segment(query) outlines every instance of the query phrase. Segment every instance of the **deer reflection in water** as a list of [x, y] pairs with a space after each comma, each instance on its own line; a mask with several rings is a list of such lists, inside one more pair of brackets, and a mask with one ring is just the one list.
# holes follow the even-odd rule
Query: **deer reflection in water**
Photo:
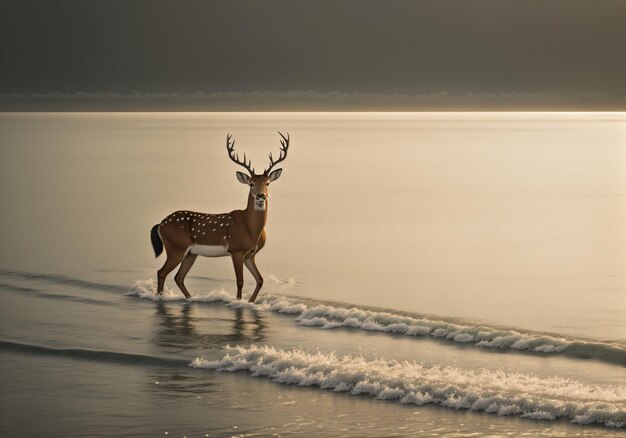
[[[159, 301], [156, 305], [156, 314], [159, 318], [159, 326], [155, 332], [154, 342], [160, 347], [179, 350], [200, 349], [219, 349], [228, 344], [254, 343], [261, 342], [265, 339], [264, 331], [266, 327], [262, 315], [256, 309], [222, 309], [218, 314], [214, 313], [212, 306], [201, 306], [210, 308], [211, 312], [198, 315], [199, 307], [193, 303], [186, 303], [181, 307], [170, 309], [166, 303]], [[198, 327], [210, 327], [210, 332], [204, 333]], [[222, 311], [235, 315], [221, 314]]]
[[[184, 356], [191, 358], [219, 350], [227, 344], [241, 344], [261, 342], [266, 338], [264, 333], [266, 326], [261, 313], [254, 309], [230, 309], [219, 306], [186, 302], [182, 307], [176, 304], [159, 301], [156, 305], [155, 317], [157, 326], [153, 341], [160, 351], [164, 350], [171, 355]], [[155, 374], [149, 374], [146, 382], [151, 392], [161, 398], [170, 398], [187, 397], [191, 394], [201, 399], [208, 393], [219, 391], [211, 377], [205, 373], [196, 373], [194, 368], [180, 367], [169, 369], [161, 369]], [[204, 403], [211, 404], [208, 398]], [[203, 327], [207, 328], [205, 333]]]

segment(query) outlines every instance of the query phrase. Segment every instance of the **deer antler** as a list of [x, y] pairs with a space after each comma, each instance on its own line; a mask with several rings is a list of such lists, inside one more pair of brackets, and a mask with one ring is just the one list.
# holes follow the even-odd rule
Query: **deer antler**
[[283, 138], [280, 141], [281, 144], [279, 157], [275, 162], [273, 158], [272, 153], [269, 154], [270, 166], [264, 171], [264, 175], [269, 175], [271, 169], [277, 164], [285, 160], [287, 153], [289, 145], [289, 133], [286, 138], [280, 131], [278, 131], [279, 135]]
[[231, 137], [230, 133], [227, 136], [227, 150], [229, 158], [234, 162], [239, 165], [245, 168], [249, 173], [252, 177], [254, 174], [254, 170], [251, 166], [251, 160], [247, 160], [245, 153], [244, 152], [243, 162], [239, 160], [239, 156], [234, 151], [234, 147], [235, 143], [234, 139], [231, 144]]

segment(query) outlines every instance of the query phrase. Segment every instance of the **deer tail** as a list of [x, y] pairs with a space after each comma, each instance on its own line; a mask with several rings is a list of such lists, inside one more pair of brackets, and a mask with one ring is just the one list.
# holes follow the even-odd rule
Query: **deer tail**
[[152, 228], [150, 234], [152, 246], [154, 250], [155, 256], [155, 257], [159, 257], [159, 256], [163, 251], [163, 243], [159, 235], [158, 230], [159, 224], [152, 226]]

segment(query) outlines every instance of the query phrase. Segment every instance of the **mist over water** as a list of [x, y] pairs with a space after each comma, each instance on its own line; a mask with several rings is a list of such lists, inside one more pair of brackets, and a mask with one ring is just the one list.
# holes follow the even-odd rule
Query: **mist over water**
[[[5, 432], [20, 433], [19, 422], [29, 410], [63, 394], [68, 401], [54, 408], [61, 415], [85, 414], [81, 390], [62, 389], [49, 382], [28, 379], [44, 364], [59, 382], [77, 379], [94, 394], [87, 424], [40, 418], [41, 429], [22, 431], [90, 434], [95, 423], [113, 435], [163, 433], [167, 427], [182, 432], [229, 434], [235, 424], [250, 433], [342, 434], [343, 425], [362, 435], [403, 434], [407, 424], [426, 435], [438, 432], [433, 422], [442, 424], [446, 433], [456, 432], [458, 409], [478, 410], [462, 415], [465, 433], [486, 432], [491, 421], [499, 434], [536, 427], [532, 419], [557, 419], [545, 436], [605, 433], [612, 429], [577, 426], [568, 422], [618, 427], [624, 416], [626, 319], [626, 116], [621, 113], [148, 113], [30, 114], [0, 114], [0, 309], [0, 350], [5, 393], [16, 398], [12, 407], [3, 402], [0, 410], [18, 420], [3, 421]], [[152, 280], [165, 258], [154, 260], [148, 234], [151, 226], [178, 208], [217, 214], [245, 207], [247, 190], [234, 176], [238, 168], [226, 156], [226, 133], [233, 134], [238, 152], [247, 154], [258, 171], [267, 166], [269, 152], [278, 153], [278, 130], [291, 134], [291, 145], [281, 178], [270, 186], [267, 245], [256, 258], [266, 282], [257, 306], [240, 306], [228, 299], [236, 294], [231, 260], [199, 258], [186, 281], [195, 299], [185, 304], [170, 275], [168, 299], [155, 302]], [[320, 348], [329, 373], [348, 355], [362, 355], [360, 365], [345, 358], [349, 372], [383, 361], [410, 360], [426, 366], [458, 366], [450, 381], [479, 373], [522, 373], [515, 381], [563, 379], [594, 392], [612, 394], [613, 400], [580, 400], [558, 393], [577, 412], [545, 400], [528, 408], [505, 401], [523, 399], [505, 378], [496, 411], [487, 403], [475, 409], [469, 403], [495, 396], [488, 387], [457, 397], [455, 403], [441, 393], [421, 391], [438, 408], [376, 402], [386, 376], [371, 400], [306, 389], [303, 393], [257, 379], [211, 371], [228, 369], [226, 344], [236, 346], [251, 368], [266, 354], [288, 358], [301, 353], [308, 366], [316, 367], [309, 354]], [[282, 396], [297, 402], [294, 423], [272, 421]], [[351, 420], [330, 420], [336, 408], [303, 414], [314, 402], [322, 405], [336, 402], [338, 414], [349, 413]], [[252, 387], [265, 406], [247, 406], [240, 391]], [[114, 397], [133, 415], [116, 426]], [[129, 372], [125, 386], [102, 386], [121, 372]], [[379, 398], [402, 400], [417, 381], [399, 380], [404, 395]], [[246, 271], [244, 295], [252, 293], [254, 281]], [[212, 363], [210, 370], [179, 365]], [[153, 382], [173, 379], [167, 388]], [[179, 395], [180, 410], [169, 402]], [[301, 375], [292, 384], [312, 378]], [[139, 408], [145, 401], [155, 410]]]

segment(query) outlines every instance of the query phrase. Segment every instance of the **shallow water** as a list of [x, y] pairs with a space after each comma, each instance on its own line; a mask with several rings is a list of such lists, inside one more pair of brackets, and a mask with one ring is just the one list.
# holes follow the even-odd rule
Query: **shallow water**
[[[173, 436], [303, 434], [320, 436], [451, 435], [611, 436], [626, 419], [626, 186], [626, 117], [622, 114], [565, 113], [309, 114], [5, 114], [1, 114], [0, 217], [0, 372], [2, 386], [0, 429], [6, 436], [64, 435]], [[236, 166], [225, 157], [225, 134], [230, 131], [259, 169], [266, 164], [265, 154], [278, 148], [276, 129], [289, 132], [293, 142], [280, 180], [271, 185], [267, 245], [256, 259], [267, 281], [256, 307], [234, 303], [234, 275], [228, 258], [198, 260], [186, 282], [195, 299], [185, 303], [177, 289], [155, 302], [152, 277], [163, 259], [153, 260], [147, 231], [176, 208], [220, 213], [245, 206], [246, 190], [234, 177]], [[247, 275], [245, 292], [249, 294], [253, 280]]]

